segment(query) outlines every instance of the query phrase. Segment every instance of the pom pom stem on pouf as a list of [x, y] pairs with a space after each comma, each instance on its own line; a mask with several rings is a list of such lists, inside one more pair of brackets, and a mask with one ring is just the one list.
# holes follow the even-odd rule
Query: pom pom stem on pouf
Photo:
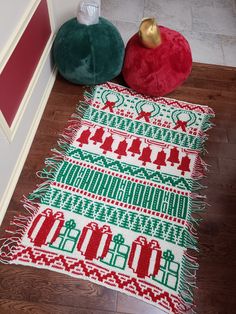
[[[124, 79], [129, 87], [140, 93], [152, 96], [162, 96], [168, 94], [182, 84], [187, 78], [191, 72], [192, 66], [192, 59], [190, 47], [186, 39], [178, 32], [159, 25], [160, 36], [161, 38], [155, 48], [147, 48], [150, 43], [148, 36], [140, 38], [139, 34], [137, 32], [129, 41], [126, 48], [123, 70], [122, 71]], [[143, 43], [143, 38], [146, 38], [147, 43]], [[150, 19], [150, 23], [152, 23], [152, 19]]]
[[120, 74], [122, 68], [124, 55], [124, 43], [118, 31], [112, 23], [105, 19], [100, 17], [98, 23], [87, 25], [79, 23], [76, 17], [64, 23], [58, 32], [54, 42], [53, 51], [54, 59], [60, 73], [65, 79], [76, 84], [83, 84], [90, 85], [102, 83], [112, 79]]

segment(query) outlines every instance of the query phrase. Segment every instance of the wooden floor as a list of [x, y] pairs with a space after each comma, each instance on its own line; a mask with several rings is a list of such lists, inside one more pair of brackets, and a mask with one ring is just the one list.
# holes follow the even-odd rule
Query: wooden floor
[[[210, 206], [203, 215], [204, 219], [199, 228], [199, 256], [200, 268], [197, 275], [197, 289], [195, 295], [198, 314], [217, 314], [236, 313], [235, 269], [236, 265], [236, 157], [236, 69], [210, 65], [194, 64], [193, 71], [187, 82], [168, 97], [170, 97], [212, 106], [216, 114], [214, 121], [216, 125], [209, 133], [209, 139], [206, 145], [209, 154], [204, 157], [206, 162], [210, 164], [210, 171], [204, 182], [208, 187], [206, 192]], [[74, 314], [109, 314], [113, 313], [156, 314], [160, 312], [153, 307], [135, 299], [97, 285], [53, 272], [28, 267], [11, 265], [1, 265], [0, 272], [0, 313], [9, 314], [27, 313]], [[69, 117], [74, 111], [79, 98], [81, 98], [84, 88], [67, 83], [58, 76], [26, 162], [10, 204], [1, 229], [1, 234], [13, 216], [23, 210], [20, 201], [23, 194], [27, 195], [39, 181], [35, 173], [43, 167], [44, 158], [50, 155], [50, 148], [55, 146], [59, 134], [63, 129]]]

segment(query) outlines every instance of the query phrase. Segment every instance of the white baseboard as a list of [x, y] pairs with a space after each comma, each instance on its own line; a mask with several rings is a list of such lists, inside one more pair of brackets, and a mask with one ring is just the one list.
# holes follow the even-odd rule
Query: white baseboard
[[3, 219], [15, 188], [21, 172], [26, 159], [28, 154], [36, 132], [48, 99], [55, 80], [57, 71], [55, 67], [54, 68], [48, 81], [46, 88], [44, 92], [33, 120], [24, 143], [21, 150], [14, 168], [2, 197], [0, 200], [0, 226]]

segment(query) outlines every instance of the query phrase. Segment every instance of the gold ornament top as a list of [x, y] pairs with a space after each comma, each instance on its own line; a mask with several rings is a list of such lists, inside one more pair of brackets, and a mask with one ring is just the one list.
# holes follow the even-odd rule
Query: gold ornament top
[[139, 35], [142, 45], [148, 48], [154, 48], [161, 44], [161, 39], [160, 30], [156, 22], [155, 18], [144, 18], [141, 23], [139, 29]]

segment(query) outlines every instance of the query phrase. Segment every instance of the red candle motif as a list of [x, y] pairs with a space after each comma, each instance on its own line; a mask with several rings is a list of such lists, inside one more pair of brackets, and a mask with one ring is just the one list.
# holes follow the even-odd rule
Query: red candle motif
[[148, 243], [146, 238], [142, 236], [139, 236], [132, 244], [131, 250], [128, 262], [129, 267], [134, 271], [139, 278], [143, 278], [157, 275], [160, 267], [160, 261], [162, 253], [158, 242], [156, 240], [152, 240]]
[[64, 217], [62, 212], [57, 212], [53, 215], [52, 209], [48, 208], [36, 216], [28, 232], [28, 238], [33, 242], [35, 246], [39, 246], [40, 247], [43, 245], [52, 244], [56, 239], [57, 238], [64, 223]]
[[174, 163], [178, 163], [178, 165], [180, 161], [179, 160], [179, 152], [177, 148], [176, 147], [172, 147], [174, 148], [171, 148], [169, 158], [168, 157], [167, 161], [171, 162], [171, 166], [174, 166]]
[[102, 143], [103, 142], [102, 138], [104, 134], [104, 129], [101, 127], [97, 129], [94, 134], [90, 139], [90, 140], [94, 141], [94, 145], [95, 144], [98, 142]]
[[157, 165], [157, 169], [160, 169], [162, 165], [163, 166], [166, 166], [166, 161], [165, 163], [166, 156], [166, 154], [163, 149], [162, 151], [158, 152], [157, 156], [154, 162], [153, 163]]
[[83, 131], [82, 132], [80, 136], [76, 141], [81, 143], [80, 144], [79, 146], [82, 147], [84, 143], [85, 144], [88, 144], [88, 141], [91, 134], [91, 131], [88, 129], [87, 129]]
[[187, 154], [186, 156], [182, 157], [181, 163], [180, 164], [177, 169], [180, 170], [181, 170], [181, 175], [184, 175], [186, 171], [187, 172], [190, 172], [190, 161], [191, 161], [189, 157], [188, 156]]
[[142, 165], [146, 165], [147, 162], [151, 162], [150, 156], [151, 156], [152, 151], [148, 145], [147, 147], [143, 148], [142, 154], [141, 155], [138, 159], [142, 161]]
[[129, 149], [127, 150], [132, 153], [132, 156], [135, 156], [135, 154], [139, 154], [141, 153], [140, 150], [140, 146], [142, 142], [141, 141], [139, 138], [135, 138], [132, 142], [132, 143]]
[[103, 152], [105, 155], [107, 151], [112, 151], [112, 145], [114, 140], [112, 136], [111, 135], [107, 137], [104, 142], [100, 147], [102, 150], [103, 148]]
[[103, 258], [107, 255], [110, 243], [112, 239], [112, 235], [111, 230], [109, 226], [105, 225], [100, 228], [99, 228], [97, 223], [95, 222], [91, 222], [86, 226], [84, 227], [80, 238], [77, 247], [78, 251], [80, 251], [85, 257], [87, 259], [91, 260], [96, 259]]
[[118, 159], [122, 158], [121, 157], [121, 156], [125, 156], [127, 155], [126, 150], [128, 145], [125, 139], [119, 143], [118, 147], [115, 151], [116, 154], [118, 154]]

